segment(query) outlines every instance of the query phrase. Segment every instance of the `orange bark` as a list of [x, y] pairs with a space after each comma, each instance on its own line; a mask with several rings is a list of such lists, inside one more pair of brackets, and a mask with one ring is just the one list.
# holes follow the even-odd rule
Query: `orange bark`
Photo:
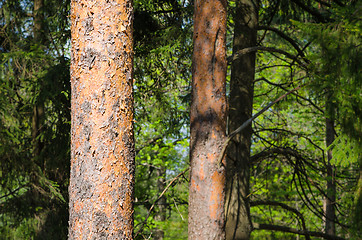
[[72, 103], [72, 122], [71, 175], [69, 191], [70, 203], [70, 216], [69, 239], [133, 239], [134, 164], [133, 107], [132, 84], [133, 73], [132, 30], [133, 9], [131, 0], [103, 1], [72, 0], [71, 17], [72, 52], [71, 67]]
[[226, 16], [227, 0], [219, 0], [201, 1], [195, 1], [194, 26], [194, 42], [192, 91], [191, 116], [191, 136], [190, 145], [191, 179], [189, 201], [189, 239], [223, 239], [225, 235], [224, 228], [225, 171], [224, 166], [219, 167], [217, 160], [225, 140], [226, 116], [226, 90], [225, 85], [227, 64], [226, 63], [226, 47], [225, 43], [226, 33]]

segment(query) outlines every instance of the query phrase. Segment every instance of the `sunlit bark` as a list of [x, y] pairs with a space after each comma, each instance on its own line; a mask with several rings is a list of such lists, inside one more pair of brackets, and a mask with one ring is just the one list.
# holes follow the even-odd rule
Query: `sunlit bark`
[[199, 239], [201, 240], [224, 239], [225, 235], [224, 228], [225, 171], [224, 165], [220, 166], [217, 161], [225, 138], [226, 124], [226, 72], [227, 68], [226, 59], [226, 18], [227, 0], [212, 0], [208, 1], [196, 0], [194, 4], [195, 6], [194, 19], [194, 33], [193, 38], [194, 44], [193, 57], [192, 99], [190, 116], [191, 124], [190, 156], [191, 168], [189, 200], [189, 239], [195, 240]]
[[132, 84], [133, 74], [132, 29], [133, 13], [132, 0], [104, 1], [73, 0], [71, 12], [71, 42], [72, 46], [71, 71], [72, 102], [71, 165], [71, 176], [69, 189], [70, 211], [69, 239], [133, 239], [133, 215], [135, 158], [133, 128], [133, 107]]

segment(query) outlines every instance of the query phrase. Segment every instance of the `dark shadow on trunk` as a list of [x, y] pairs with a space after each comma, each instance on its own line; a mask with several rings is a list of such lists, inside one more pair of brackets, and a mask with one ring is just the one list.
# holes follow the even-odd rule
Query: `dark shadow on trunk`
[[[243, 239], [249, 239], [252, 228], [250, 219], [249, 194], [250, 149], [252, 129], [250, 125], [236, 136], [228, 148], [227, 153], [227, 175], [225, 212], [226, 216], [226, 240]], [[229, 133], [235, 130], [244, 122], [252, 117], [253, 89], [253, 85], [255, 70], [255, 51], [241, 56], [232, 62], [232, 67], [230, 87], [229, 108], [229, 116], [228, 129]], [[235, 23], [233, 50], [233, 54], [245, 48], [256, 46], [258, 17], [258, 10], [257, 1], [249, 0], [239, 0], [236, 4], [234, 19]]]

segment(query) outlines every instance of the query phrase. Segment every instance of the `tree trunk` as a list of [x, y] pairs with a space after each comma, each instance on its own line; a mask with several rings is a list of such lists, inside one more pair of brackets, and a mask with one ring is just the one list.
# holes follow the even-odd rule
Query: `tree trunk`
[[[40, 166], [44, 171], [44, 164], [43, 159], [40, 158], [40, 154], [43, 147], [42, 143], [39, 136], [41, 132], [44, 120], [44, 107], [43, 103], [38, 99], [33, 106], [33, 112], [31, 116], [31, 131], [32, 147], [31, 145], [32, 153], [32, 165], [30, 179], [31, 185], [30, 189], [31, 195], [31, 204], [33, 207], [37, 207], [39, 203], [39, 190], [34, 186], [39, 186], [39, 178], [37, 173], [38, 171], [37, 167]], [[44, 16], [42, 10], [44, 4], [43, 0], [34, 0], [33, 2], [34, 6], [33, 11], [34, 18], [33, 19], [33, 31], [34, 41], [38, 44], [42, 45], [44, 42], [43, 34], [42, 33], [44, 25]], [[40, 79], [37, 79], [37, 82], [34, 83], [35, 86], [42, 84]], [[35, 97], [38, 94], [35, 90], [33, 93]], [[39, 89], [36, 86], [35, 89]]]
[[[166, 168], [162, 166], [160, 168], [156, 169], [157, 178], [157, 182], [158, 194], [161, 194], [164, 190], [166, 186], [166, 180], [165, 182], [166, 174]], [[158, 204], [158, 211], [155, 215], [155, 220], [159, 222], [164, 222], [166, 219], [166, 198], [164, 195], [159, 199]], [[153, 239], [156, 240], [162, 240], [164, 237], [164, 233], [163, 229], [156, 229], [155, 232]]]
[[195, 240], [199, 239], [201, 240], [224, 239], [225, 235], [224, 227], [225, 173], [224, 161], [221, 167], [218, 163], [218, 158], [226, 137], [226, 72], [227, 68], [226, 57], [226, 18], [227, 0], [212, 0], [208, 1], [196, 0], [194, 4], [195, 6], [194, 17], [194, 32], [193, 39], [194, 43], [193, 56], [192, 99], [190, 117], [191, 124], [190, 128], [190, 162], [191, 166], [190, 177], [189, 206], [189, 239]]
[[[250, 148], [251, 142], [252, 128], [250, 124], [248, 127], [236, 136], [228, 148], [227, 153], [227, 174], [225, 214], [226, 214], [226, 239], [234, 240], [249, 239], [252, 228], [250, 219], [249, 194]], [[231, 132], [238, 128], [245, 121], [252, 117], [253, 93], [253, 84], [255, 72], [255, 52], [241, 56], [232, 62], [232, 68], [230, 86], [228, 131]], [[245, 48], [256, 46], [257, 34], [256, 28], [258, 23], [258, 10], [257, 1], [249, 0], [239, 0], [236, 5], [233, 50], [234, 53]]]
[[[330, 162], [332, 158], [332, 150], [330, 149], [327, 153], [327, 164], [326, 168], [327, 172], [327, 192], [326, 190], [327, 195], [324, 200], [325, 225], [325, 233], [331, 235], [335, 235], [335, 208], [336, 194], [335, 171], [335, 167]], [[333, 142], [335, 138], [334, 117], [334, 109], [331, 105], [329, 97], [326, 104], [327, 108], [326, 112], [330, 115], [326, 119], [326, 147], [330, 146]]]
[[[33, 156], [35, 160], [37, 160], [39, 165], [44, 166], [39, 161], [39, 156], [42, 148], [42, 144], [39, 138], [40, 132], [41, 132], [44, 119], [44, 104], [38, 100], [35, 104], [33, 108], [32, 123], [32, 134], [33, 152]], [[33, 16], [34, 14], [33, 31], [34, 39], [37, 44], [44, 44], [45, 40], [44, 31], [44, 16], [43, 14], [44, 0], [34, 0]], [[40, 82], [36, 84], [41, 84]]]
[[71, 55], [72, 118], [71, 129], [71, 173], [69, 191], [70, 224], [69, 229], [69, 239], [133, 239], [133, 218], [135, 159], [133, 128], [133, 97], [132, 93], [133, 65], [132, 39], [133, 7], [131, 0], [108, 1], [99, 1], [73, 0], [71, 6], [71, 40], [72, 48]]

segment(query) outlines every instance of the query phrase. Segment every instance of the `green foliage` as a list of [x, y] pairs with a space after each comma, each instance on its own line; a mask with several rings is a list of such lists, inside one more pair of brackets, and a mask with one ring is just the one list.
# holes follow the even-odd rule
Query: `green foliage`
[[362, 139], [362, 110], [362, 100], [361, 96], [362, 92], [361, 71], [362, 66], [360, 61], [361, 49], [361, 20], [359, 17], [361, 14], [361, 2], [343, 7], [335, 7], [331, 15], [334, 21], [322, 24], [320, 23], [304, 23], [293, 21], [296, 26], [302, 30], [304, 35], [309, 41], [313, 41], [314, 45], [313, 51], [310, 55], [311, 61], [310, 69], [313, 76], [312, 88], [316, 97], [322, 98], [328, 95], [332, 104], [337, 110], [337, 117], [345, 133], [356, 139], [358, 146], [361, 147]]
[[342, 135], [337, 138], [334, 141], [330, 146], [326, 148], [326, 151], [331, 150], [332, 150], [332, 155], [333, 157], [331, 161], [332, 164], [343, 167], [347, 167], [352, 164], [356, 164], [361, 159], [362, 153], [362, 149], [354, 142], [355, 140], [350, 138], [346, 135]]
[[[252, 160], [255, 161], [251, 171], [251, 191], [250, 202], [274, 200], [294, 208], [304, 216], [307, 229], [323, 229], [323, 204], [325, 194], [328, 189], [326, 185], [326, 174], [325, 119], [334, 117], [332, 109], [335, 109], [336, 131], [339, 136], [329, 148], [333, 150], [332, 164], [336, 164], [338, 210], [336, 210], [339, 222], [346, 225], [351, 225], [356, 203], [353, 202], [358, 176], [358, 159], [360, 159], [360, 125], [361, 81], [358, 55], [360, 51], [360, 25], [356, 8], [352, 4], [341, 8], [333, 5], [328, 11], [332, 15], [325, 15], [323, 23], [316, 18], [317, 23], [309, 17], [292, 17], [294, 25], [290, 25], [285, 19], [283, 24], [276, 25], [277, 30], [282, 31], [302, 49], [306, 46], [304, 53], [308, 61], [307, 68], [301, 67], [283, 56], [275, 53], [258, 52], [254, 99], [254, 114], [267, 104], [289, 90], [299, 85], [305, 86], [275, 105], [256, 120], [253, 127]], [[297, 229], [302, 229], [300, 222], [287, 211], [283, 211], [274, 206], [261, 205], [250, 208], [253, 222], [286, 226]], [[260, 44], [300, 55], [286, 39], [274, 31], [260, 33]], [[251, 239], [283, 239], [296, 238], [282, 232], [254, 231]], [[340, 228], [337, 223], [337, 235], [352, 239], [359, 235], [353, 229]], [[283, 19], [277, 14], [271, 21], [263, 8], [261, 21], [274, 22]], [[317, 8], [311, 4], [307, 8]]]
[[[34, 40], [32, 17], [32, 1], [0, 1], [1, 8], [0, 37], [1, 41], [0, 70], [0, 152], [1, 159], [0, 168], [1, 181], [0, 188], [1, 221], [0, 228], [2, 239], [64, 239], [67, 235], [68, 216], [67, 191], [69, 175], [70, 107], [70, 100], [64, 93], [70, 93], [69, 74], [69, 61], [66, 56], [65, 46], [70, 36], [65, 34], [68, 27], [67, 13], [69, 9], [69, 1], [45, 1], [44, 9], [39, 10], [43, 16], [44, 34], [42, 44]], [[33, 111], [36, 106], [43, 106], [44, 114], [40, 115], [41, 129], [35, 140], [33, 135]], [[39, 142], [40, 152], [35, 154], [34, 147], [34, 141]]]
[[152, 238], [160, 231], [164, 233], [164, 239], [184, 239], [187, 231], [187, 183], [182, 179], [177, 180], [167, 191], [146, 220], [149, 210], [169, 182], [180, 172], [187, 168], [188, 128], [188, 101], [181, 101], [189, 94], [190, 68], [191, 49], [190, 6], [180, 1], [150, 1], [135, 1], [135, 85], [134, 89], [135, 101], [136, 163], [136, 182], [135, 195], [136, 199], [135, 216], [135, 232], [139, 233], [137, 239]]
[[[345, 6], [337, 6], [334, 2], [330, 6], [320, 5], [315, 1], [282, 1], [260, 1], [259, 24], [276, 28], [290, 38], [285, 40], [277, 31], [258, 31], [258, 45], [282, 50], [300, 58], [300, 53], [290, 44], [290, 39], [304, 52], [305, 67], [279, 53], [265, 51], [257, 53], [256, 78], [254, 85], [254, 113], [289, 90], [299, 85], [306, 86], [287, 97], [260, 116], [254, 124], [251, 154], [252, 160], [249, 198], [251, 202], [273, 200], [294, 208], [304, 216], [307, 230], [323, 231], [323, 203], [326, 190], [326, 169], [325, 152], [332, 149], [333, 155], [332, 164], [336, 166], [338, 217], [340, 223], [355, 228], [337, 227], [337, 234], [351, 240], [360, 234], [358, 225], [361, 221], [358, 214], [361, 198], [361, 186], [360, 170], [362, 125], [361, 120], [361, 45], [361, 7], [359, 1], [345, 1]], [[67, 239], [68, 204], [70, 123], [69, 49], [70, 45], [69, 19], [70, 1], [45, 0], [40, 12], [44, 17], [43, 42], [35, 42], [32, 30], [32, 1], [0, 0], [0, 188], [0, 239]], [[135, 200], [135, 232], [139, 232], [137, 239], [153, 238], [158, 232], [163, 232], [165, 239], [187, 239], [188, 178], [186, 174], [174, 179], [179, 173], [188, 168], [188, 140], [192, 42], [192, 1], [171, 0], [161, 1], [136, 0], [134, 29], [135, 73], [134, 91], [135, 96], [136, 179]], [[253, 223], [266, 223], [302, 229], [300, 218], [290, 211], [275, 205], [259, 205], [250, 207]], [[333, 118], [336, 122], [336, 131], [339, 136], [329, 148], [325, 147], [325, 117]], [[34, 140], [32, 134], [32, 118], [35, 105], [44, 107], [41, 133]], [[251, 239], [296, 239], [294, 234], [270, 231], [254, 231]], [[229, 55], [232, 45], [233, 23], [238, 20], [229, 18], [228, 38]], [[41, 143], [41, 152], [36, 156], [33, 146], [36, 139]], [[173, 179], [172, 183], [149, 214], [150, 208]], [[235, 1], [230, 1], [229, 7], [231, 14], [235, 7]]]

